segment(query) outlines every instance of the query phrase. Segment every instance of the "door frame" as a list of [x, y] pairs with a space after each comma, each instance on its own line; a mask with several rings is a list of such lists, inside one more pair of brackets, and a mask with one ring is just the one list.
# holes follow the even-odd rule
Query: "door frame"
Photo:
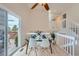
[[[19, 49], [21, 47], [21, 17], [19, 16], [15, 13], [6, 7], [0, 4], [0, 8], [6, 11], [7, 13], [10, 13], [11, 15], [13, 15], [19, 19], [19, 30], [18, 30], [19, 32], [18, 32], [19, 37], [18, 38], [19, 39], [19, 42], [18, 45], [20, 46], [17, 49]], [[9, 42], [7, 41], [7, 27], [9, 27], [7, 25], [8, 24], [8, 20], [5, 21], [6, 25], [5, 27], [6, 27], [5, 34], [6, 34], [4, 41], [6, 41], [6, 43], [4, 43], [4, 54], [6, 56], [8, 55], [8, 52], [7, 52], [8, 51], [8, 47], [7, 46], [8, 46], [8, 43], [7, 42]], [[15, 52], [12, 53], [11, 55]], [[7, 18], [8, 19], [8, 18]]]

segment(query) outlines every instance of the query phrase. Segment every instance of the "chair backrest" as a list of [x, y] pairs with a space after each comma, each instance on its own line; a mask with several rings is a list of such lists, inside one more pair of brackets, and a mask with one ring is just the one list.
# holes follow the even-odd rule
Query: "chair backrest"
[[46, 39], [47, 38], [46, 35], [43, 34], [42, 37], [42, 39]]
[[31, 38], [35, 39], [37, 37], [35, 36], [37, 35], [33, 34], [32, 33]]
[[55, 38], [55, 34], [53, 33], [51, 33], [51, 37], [54, 39]]

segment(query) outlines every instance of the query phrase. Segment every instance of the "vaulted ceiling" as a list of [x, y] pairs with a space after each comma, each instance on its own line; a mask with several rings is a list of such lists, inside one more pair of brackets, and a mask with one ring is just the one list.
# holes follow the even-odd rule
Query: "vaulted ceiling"
[[[47, 12], [44, 8], [44, 7], [39, 4], [34, 10], [29, 9], [34, 5], [34, 3], [10, 3], [8, 4], [7, 2], [6, 4], [2, 4], [14, 8], [17, 7], [17, 9], [19, 9], [25, 12], [30, 12], [30, 13], [37, 11], [41, 12], [41, 13], [46, 14]], [[71, 8], [72, 8], [73, 5], [75, 4], [68, 4], [68, 3], [50, 3], [48, 4], [51, 11], [52, 11], [53, 14], [60, 14], [68, 10]], [[18, 8], [19, 7], [19, 8]]]
[[[48, 3], [49, 7], [52, 12], [52, 13], [56, 14], [60, 14], [70, 9], [70, 7], [71, 9], [74, 4], [62, 3]], [[40, 12], [47, 12], [44, 8], [44, 7], [39, 4], [34, 10], [37, 11], [38, 10]], [[31, 4], [24, 4], [27, 5], [29, 9], [35, 4], [33, 3]]]

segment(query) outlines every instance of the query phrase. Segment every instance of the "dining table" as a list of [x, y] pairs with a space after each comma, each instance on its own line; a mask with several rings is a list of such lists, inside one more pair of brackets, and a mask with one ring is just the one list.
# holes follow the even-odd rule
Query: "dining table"
[[[44, 34], [46, 33], [41, 33], [39, 36], [38, 33], [27, 33], [30, 34], [28, 46], [28, 49], [30, 49], [29, 54], [31, 52], [32, 48], [36, 48], [35, 49], [39, 47], [44, 48], [50, 48], [52, 54], [52, 49], [50, 41], [48, 37], [47, 36], [49, 33]], [[47, 35], [46, 36], [46, 34], [47, 34]], [[36, 52], [36, 54], [37, 54], [37, 53]]]

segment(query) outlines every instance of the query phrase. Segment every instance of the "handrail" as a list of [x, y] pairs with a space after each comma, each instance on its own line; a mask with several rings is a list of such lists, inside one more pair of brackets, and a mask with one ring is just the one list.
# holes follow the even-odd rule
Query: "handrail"
[[79, 24], [76, 22], [71, 20], [67, 20], [67, 21], [72, 23], [78, 26], [79, 26]]
[[59, 33], [54, 33], [59, 36], [60, 36], [73, 40], [75, 40], [75, 37], [66, 35]]
[[[59, 33], [55, 33], [57, 38], [56, 37], [57, 41], [59, 38], [59, 41], [57, 43], [60, 47], [64, 49], [64, 51], [66, 51], [69, 55], [73, 55], [74, 57], [74, 49], [75, 41], [75, 37], [70, 36]], [[60, 40], [60, 38], [61, 38], [61, 39]]]

